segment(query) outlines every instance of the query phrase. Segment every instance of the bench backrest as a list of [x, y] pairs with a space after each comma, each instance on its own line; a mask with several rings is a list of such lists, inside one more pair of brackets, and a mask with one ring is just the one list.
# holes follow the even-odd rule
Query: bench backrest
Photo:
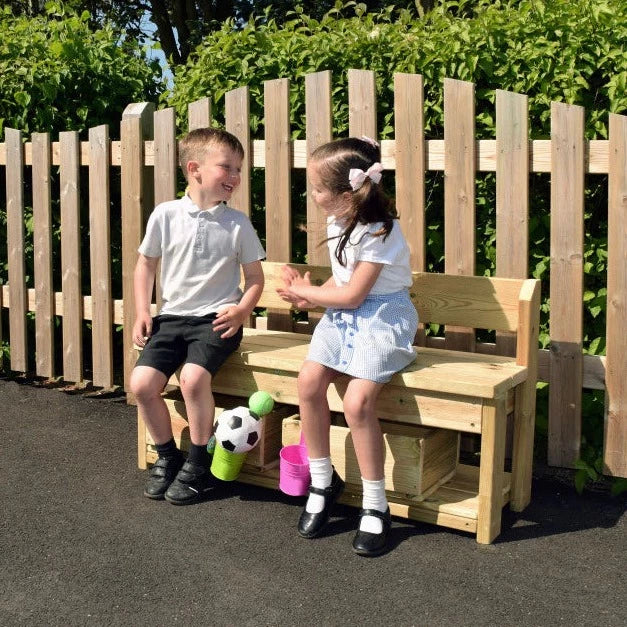
[[[540, 281], [533, 279], [515, 279], [473, 276], [465, 276], [418, 272], [413, 274], [413, 283], [410, 293], [422, 323], [432, 323], [518, 333], [518, 338], [516, 354], [518, 363], [528, 364], [528, 356], [522, 354], [531, 350], [535, 336], [534, 348], [537, 353], [537, 342], [540, 288]], [[283, 285], [280, 271], [284, 263], [263, 262], [265, 277], [265, 288], [258, 306], [287, 311], [292, 307], [278, 296], [275, 289]], [[330, 275], [330, 267], [289, 264], [301, 272], [310, 271], [313, 284], [323, 284]]]

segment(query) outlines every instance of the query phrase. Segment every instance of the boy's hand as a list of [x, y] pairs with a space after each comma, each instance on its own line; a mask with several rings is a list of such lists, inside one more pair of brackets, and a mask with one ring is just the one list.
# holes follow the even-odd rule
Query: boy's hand
[[132, 337], [134, 343], [139, 346], [144, 347], [152, 332], [152, 319], [150, 314], [145, 313], [138, 316], [137, 317], [133, 326]]
[[234, 305], [221, 310], [217, 315], [216, 318], [213, 322], [213, 327], [216, 332], [227, 330], [219, 337], [224, 338], [228, 338], [233, 336], [244, 323], [246, 316], [245, 312], [238, 307]]

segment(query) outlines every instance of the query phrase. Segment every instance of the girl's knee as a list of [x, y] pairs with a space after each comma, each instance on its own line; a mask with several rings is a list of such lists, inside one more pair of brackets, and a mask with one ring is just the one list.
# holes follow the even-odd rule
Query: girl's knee
[[347, 395], [344, 396], [343, 405], [344, 413], [349, 427], [354, 427], [369, 421], [374, 415], [374, 400], [364, 395]]
[[299, 399], [302, 401], [310, 401], [315, 400], [324, 395], [326, 395], [326, 386], [319, 376], [304, 367], [300, 372], [297, 379], [297, 386]]

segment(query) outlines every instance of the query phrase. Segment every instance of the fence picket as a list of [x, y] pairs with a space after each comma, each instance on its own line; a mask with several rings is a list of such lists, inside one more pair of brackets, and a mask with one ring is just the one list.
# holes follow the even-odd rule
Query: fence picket
[[548, 454], [549, 464], [559, 466], [571, 466], [579, 456], [581, 432], [583, 304], [584, 159], [584, 111], [582, 107], [553, 102], [551, 106], [551, 144], [552, 148], [550, 252], [550, 334], [549, 441]]
[[59, 134], [60, 152], [60, 192], [61, 238], [62, 288], [63, 314], [62, 322], [63, 344], [63, 377], [65, 381], [80, 382], [83, 378], [83, 349], [82, 336], [83, 314], [83, 300], [81, 292], [81, 281], [80, 196], [80, 150], [78, 132], [66, 131]]
[[100, 387], [110, 388], [113, 384], [111, 264], [110, 209], [110, 175], [109, 171], [110, 155], [109, 133], [106, 124], [89, 129], [90, 164], [89, 169], [90, 260], [90, 270], [92, 305], [92, 340], [93, 384]]
[[[474, 84], [468, 82], [451, 79], [444, 79], [444, 90], [445, 198], [444, 214], [445, 268], [446, 274], [472, 275], [475, 273], [475, 175], [476, 169]], [[461, 350], [474, 351], [475, 341], [474, 330], [446, 325], [446, 348], [452, 350]]]
[[24, 248], [25, 238], [24, 215], [24, 174], [23, 170], [24, 154], [21, 131], [13, 129], [5, 128], [6, 154], [6, 179], [8, 272], [10, 305], [9, 314], [10, 364], [12, 370], [23, 372], [28, 371], [28, 350], [26, 316], [28, 308], [25, 272], [25, 263]]
[[[529, 205], [529, 152], [528, 129], [528, 96], [497, 89], [496, 94], [496, 141], [497, 145], [496, 186], [496, 276], [512, 278], [528, 278]], [[516, 334], [496, 332], [496, 353], [503, 355], [516, 355]]]
[[188, 131], [208, 127], [211, 125], [211, 100], [209, 97], [205, 97], [189, 104], [188, 107]]
[[52, 257], [51, 183], [50, 177], [51, 157], [51, 146], [49, 133], [32, 133], [33, 160], [32, 177], [34, 239], [34, 274], [36, 309], [35, 315], [36, 367], [36, 375], [50, 378], [55, 376], [54, 351], [54, 303]]
[[[265, 179], [266, 183], [265, 195], [266, 217], [266, 250], [268, 261], [291, 262], [291, 152], [289, 114], [289, 79], [278, 79], [264, 82], [265, 153], [266, 159]], [[268, 328], [278, 330], [291, 330], [292, 326], [290, 313], [279, 313], [270, 309], [268, 313]]]
[[610, 113], [609, 120], [610, 162], [609, 173], [608, 216], [607, 327], [606, 391], [605, 410], [604, 465], [604, 473], [627, 478], [627, 334], [625, 330], [625, 322], [627, 318], [627, 117]]
[[[177, 153], [175, 111], [172, 107], [154, 112], [154, 201], [156, 205], [176, 198], [177, 168]], [[139, 141], [141, 146], [141, 135]]]
[[354, 137], [366, 136], [377, 140], [376, 99], [376, 92], [375, 73], [371, 71], [350, 69], [348, 73], [348, 94], [349, 116], [349, 136]]
[[242, 162], [241, 179], [240, 185], [234, 192], [229, 203], [232, 207], [241, 211], [250, 217], [251, 213], [251, 167], [252, 161], [249, 116], [250, 118], [249, 92], [248, 87], [242, 87], [225, 93], [225, 124], [226, 130], [236, 136], [240, 141], [244, 149], [244, 158]]

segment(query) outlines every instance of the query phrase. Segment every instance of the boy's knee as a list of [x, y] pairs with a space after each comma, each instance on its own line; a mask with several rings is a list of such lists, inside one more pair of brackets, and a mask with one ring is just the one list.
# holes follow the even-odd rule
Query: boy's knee
[[209, 372], [204, 370], [201, 372], [197, 369], [188, 369], [184, 367], [180, 376], [180, 382], [181, 390], [184, 396], [189, 397], [201, 396], [211, 391], [211, 382], [212, 378]]
[[140, 401], [148, 400], [160, 394], [162, 387], [156, 376], [151, 376], [140, 369], [135, 368], [131, 374], [130, 385], [129, 385], [131, 393]]

